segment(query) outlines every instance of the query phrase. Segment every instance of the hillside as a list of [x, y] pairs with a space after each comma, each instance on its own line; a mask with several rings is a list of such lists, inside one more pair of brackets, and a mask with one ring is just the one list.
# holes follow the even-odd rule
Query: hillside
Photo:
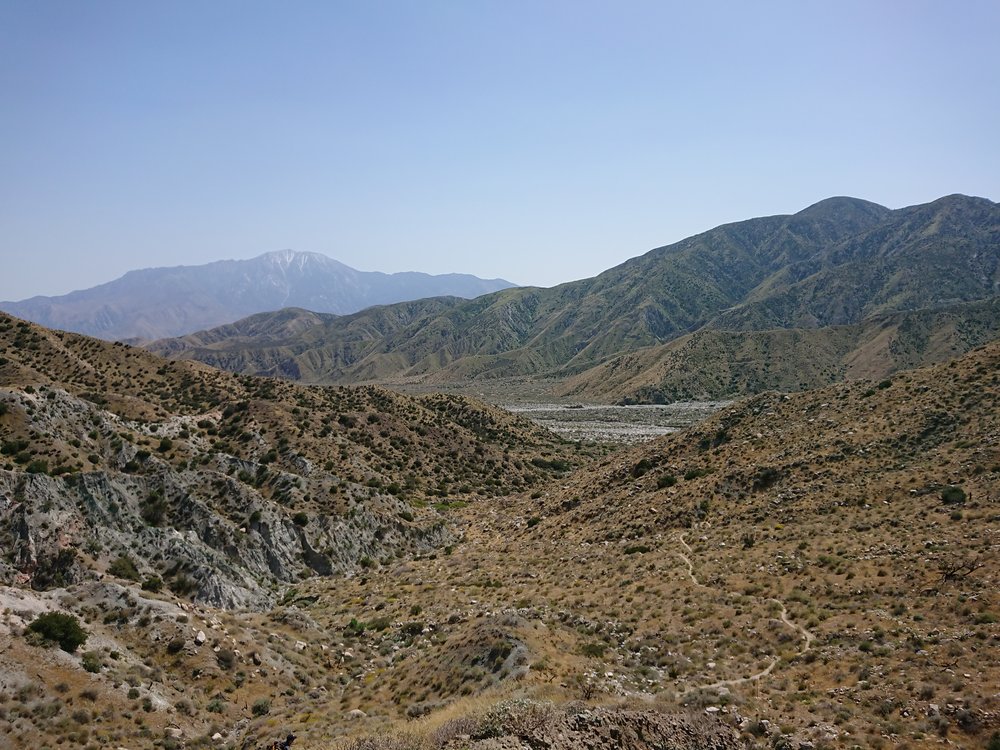
[[[324, 389], [218, 373], [189, 362], [166, 363], [140, 351], [6, 321], [4, 363], [5, 440], [19, 440], [29, 419], [36, 426], [32, 455], [12, 454], [5, 474], [31, 493], [2, 492], [5, 517], [30, 520], [33, 545], [62, 531], [62, 544], [86, 560], [81, 578], [37, 585], [38, 568], [27, 568], [0, 590], [8, 611], [0, 622], [3, 734], [32, 741], [125, 746], [256, 747], [295, 732], [299, 748], [364, 748], [631, 747], [721, 748], [738, 747], [984, 747], [1000, 730], [1000, 566], [1000, 343], [933, 367], [796, 394], [764, 393], [739, 402], [683, 432], [601, 457], [554, 445], [532, 427], [461, 399], [406, 399], [375, 389]], [[274, 572], [274, 606], [221, 612], [202, 594], [144, 590], [115, 559], [120, 549], [87, 546], [87, 516], [104, 503], [99, 493], [74, 494], [100, 474], [128, 482], [154, 472], [111, 467], [101, 424], [74, 458], [45, 415], [65, 402], [53, 379], [93, 399], [97, 378], [104, 372], [105, 419], [129, 419], [115, 426], [123, 451], [145, 440], [151, 461], [194, 483], [181, 459], [216, 481], [210, 500], [220, 530], [234, 512], [261, 506], [266, 521], [305, 508], [307, 536], [337, 514], [319, 484], [323, 459], [335, 462], [334, 473], [380, 473], [380, 432], [357, 430], [371, 419], [386, 428], [401, 412], [409, 425], [431, 411], [448, 421], [407, 434], [419, 487], [403, 497], [414, 520], [402, 517], [392, 494], [345, 480], [336, 496], [386, 530], [382, 548], [365, 563], [322, 575], [302, 569], [291, 581]], [[226, 454], [252, 460], [260, 435], [278, 453], [266, 471], [293, 474], [311, 496], [247, 506], [256, 473], [227, 475]], [[92, 635], [75, 655], [39, 647], [21, 635], [24, 624], [44, 609], [73, 612]], [[208, 463], [178, 431], [164, 454], [157, 449], [173, 417], [177, 413], [223, 413], [199, 438], [217, 441]], [[457, 503], [426, 490], [450, 450], [469, 486]], [[98, 469], [69, 481], [51, 462], [84, 461], [84, 450], [99, 452]], [[228, 403], [207, 403], [235, 388], [255, 421], [224, 421]], [[200, 524], [182, 533], [192, 549], [218, 532]], [[579, 469], [544, 482], [545, 471], [576, 456]], [[132, 557], [142, 578], [158, 571], [155, 554]], [[367, 523], [329, 538], [342, 549]], [[249, 548], [262, 527], [251, 524], [235, 545]], [[326, 393], [355, 403], [326, 413]], [[313, 440], [313, 430], [336, 412], [329, 435]], [[34, 478], [55, 483], [56, 494], [36, 494]], [[25, 471], [36, 460], [48, 460], [48, 476]], [[340, 413], [357, 423], [340, 432]]]
[[[762, 218], [726, 225], [633, 259], [598, 276], [548, 289], [509, 289], [469, 301], [431, 300], [375, 308], [335, 319], [295, 310], [256, 316], [224, 328], [152, 344], [153, 351], [173, 357], [195, 359], [236, 372], [272, 374], [308, 382], [367, 382], [420, 381], [445, 383], [522, 376], [563, 380], [605, 365], [573, 382], [568, 392], [587, 398], [653, 400], [674, 393], [702, 393], [715, 397], [751, 392], [756, 387], [812, 387], [864, 372], [879, 373], [940, 360], [942, 338], [949, 353], [961, 353], [994, 337], [997, 319], [986, 305], [1000, 290], [1000, 207], [986, 199], [950, 196], [927, 204], [894, 211], [853, 198], [830, 198], [793, 215]], [[768, 350], [780, 351], [788, 375], [741, 379], [729, 377], [681, 384], [670, 364], [689, 333], [697, 335], [698, 363], [706, 373], [725, 366], [724, 356], [740, 339], [753, 342], [738, 353], [757, 371], [769, 369]], [[606, 372], [624, 367], [629, 374], [615, 390], [606, 386]], [[871, 350], [876, 327], [886, 325], [900, 329]], [[905, 356], [885, 356], [885, 348], [907, 348]], [[906, 337], [904, 328], [925, 327], [923, 335]]]
[[452, 504], [522, 489], [577, 461], [567, 446], [527, 421], [457, 396], [410, 398], [372, 387], [356, 389], [308, 388], [281, 381], [241, 378], [193, 363], [164, 361], [140, 349], [41, 328], [0, 315], [0, 507], [2, 548], [8, 552], [0, 562], [0, 580], [22, 582], [43, 589], [85, 579], [123, 556], [130, 560], [138, 577], [159, 580], [176, 591], [222, 607], [259, 607], [274, 604], [277, 583], [295, 582], [301, 575], [353, 573], [372, 561], [437, 548], [453, 537], [442, 516]]
[[793, 391], [815, 388], [842, 380], [881, 379], [900, 371], [949, 359], [1000, 337], [1000, 297], [982, 301], [934, 308], [872, 315], [858, 324], [817, 328], [776, 328], [760, 331], [704, 329], [659, 346], [649, 347], [615, 357], [559, 384], [553, 389], [559, 396], [639, 403], [668, 403], [676, 401], [713, 399], [768, 390]]
[[321, 312], [340, 314], [352, 313], [371, 306], [444, 295], [472, 298], [513, 285], [501, 279], [485, 280], [466, 274], [431, 275], [413, 272], [390, 274], [358, 271], [321, 254], [286, 250], [268, 253], [249, 260], [226, 260], [203, 265], [137, 270], [99, 286], [54, 297], [39, 296], [15, 302], [0, 302], [0, 309], [45, 326], [91, 335], [110, 340], [148, 340], [182, 335], [231, 322], [253, 314], [288, 307], [300, 307]]

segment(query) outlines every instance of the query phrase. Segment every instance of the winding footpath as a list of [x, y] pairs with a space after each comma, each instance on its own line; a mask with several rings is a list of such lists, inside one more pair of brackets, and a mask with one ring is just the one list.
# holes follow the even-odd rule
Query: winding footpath
[[[719, 681], [707, 684], [693, 686], [679, 692], [682, 695], [702, 690], [734, 686], [760, 680], [770, 674], [778, 664], [779, 658], [774, 658], [763, 670], [745, 677]], [[815, 638], [815, 634], [790, 619], [785, 604], [777, 598], [769, 598], [764, 601], [775, 602], [780, 608], [780, 619], [784, 625], [796, 632], [806, 643], [797, 655], [802, 655], [809, 651]], [[691, 547], [687, 544], [683, 534], [679, 534], [676, 539], [686, 552], [677, 551], [677, 554], [685, 564], [688, 575], [694, 585], [704, 589], [711, 588], [700, 582], [695, 575], [693, 565], [687, 554], [693, 554]]]

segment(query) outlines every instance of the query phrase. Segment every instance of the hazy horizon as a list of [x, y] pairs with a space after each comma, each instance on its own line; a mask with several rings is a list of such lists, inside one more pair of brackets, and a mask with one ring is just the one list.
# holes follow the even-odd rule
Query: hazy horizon
[[361, 271], [463, 273], [543, 287], [591, 276], [632, 257], [728, 222], [797, 211], [830, 196], [846, 195], [897, 208], [957, 193], [1000, 198], [1000, 154], [992, 127], [1000, 118], [1000, 52], [993, 40], [1000, 13], [996, 3], [843, 3], [824, 8], [795, 3], [676, 5], [640, 1], [612, 6], [591, 2], [366, 4], [177, 3], [161, 6], [105, 1], [10, 3], [0, 6], [0, 89], [6, 108], [0, 123], [0, 244], [4, 260], [0, 300], [62, 294], [113, 280], [129, 270], [249, 258], [280, 249], [322, 253]]

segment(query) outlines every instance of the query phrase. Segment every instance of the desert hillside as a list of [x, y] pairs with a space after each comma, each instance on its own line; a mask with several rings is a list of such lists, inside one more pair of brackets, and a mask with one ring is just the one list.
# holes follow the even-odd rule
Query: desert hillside
[[[997, 537], [1000, 518], [1000, 344], [930, 368], [795, 394], [766, 393], [738, 402], [683, 432], [619, 451], [561, 442], [526, 421], [458, 397], [404, 397], [374, 388], [323, 388], [223, 373], [190, 362], [167, 362], [140, 350], [51, 331], [9, 318], [2, 321], [2, 479], [4, 615], [0, 623], [0, 733], [17, 747], [257, 747], [294, 732], [298, 748], [587, 747], [587, 737], [638, 749], [643, 735], [666, 747], [984, 747], [1000, 729], [1000, 650]], [[50, 646], [26, 627], [43, 612], [70, 614], [88, 637], [70, 652]]]

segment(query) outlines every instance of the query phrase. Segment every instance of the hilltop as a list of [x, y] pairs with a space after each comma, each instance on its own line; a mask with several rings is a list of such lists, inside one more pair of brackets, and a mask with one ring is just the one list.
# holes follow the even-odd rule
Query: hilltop
[[53, 297], [39, 296], [19, 301], [0, 302], [1, 310], [46, 326], [114, 340], [148, 340], [182, 335], [235, 321], [251, 314], [297, 306], [320, 312], [340, 314], [352, 313], [371, 306], [442, 295], [471, 298], [514, 285], [501, 279], [484, 280], [467, 274], [430, 275], [416, 272], [386, 273], [359, 271], [322, 254], [284, 250], [264, 254], [248, 260], [228, 260], [199, 265], [136, 270], [106, 284]]
[[[895, 210], [852, 198], [827, 199], [793, 215], [766, 217], [725, 225], [630, 260], [595, 277], [546, 289], [512, 288], [470, 300], [431, 299], [375, 308], [336, 318], [294, 309], [255, 316], [225, 327], [151, 345], [152, 351], [176, 358], [195, 359], [240, 373], [276, 375], [305, 382], [466, 383], [527, 376], [554, 384], [556, 392], [584, 398], [649, 402], [691, 397], [712, 399], [776, 388], [800, 390], [856, 377], [882, 377], [899, 369], [940, 361], [994, 339], [999, 331], [994, 304], [1000, 284], [1000, 207], [988, 200], [955, 195], [926, 204]], [[728, 375], [726, 362], [737, 357], [740, 372]]]

